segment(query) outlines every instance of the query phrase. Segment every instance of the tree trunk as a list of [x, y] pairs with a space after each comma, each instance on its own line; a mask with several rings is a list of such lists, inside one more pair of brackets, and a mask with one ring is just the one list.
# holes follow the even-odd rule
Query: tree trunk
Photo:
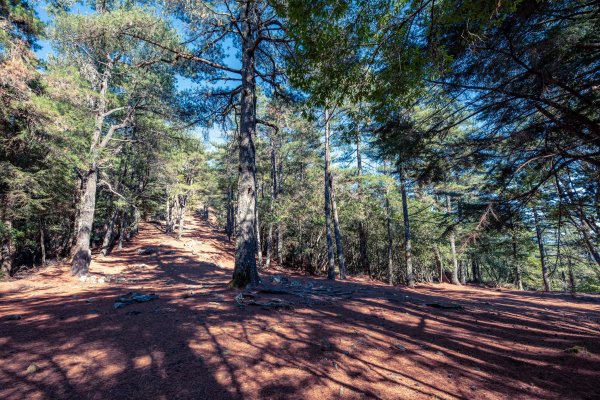
[[187, 193], [186, 195], [180, 195], [179, 198], [179, 202], [180, 206], [178, 222], [178, 235], [177, 237], [179, 241], [182, 238], [184, 229], [185, 215], [188, 197]]
[[[282, 221], [279, 221], [277, 225], [277, 258], [280, 265], [283, 265], [284, 260], [283, 259], [284, 255], [283, 254], [284, 232], [284, 227]], [[278, 170], [277, 191], [278, 194], [277, 197], [280, 198], [283, 192], [283, 162], [281, 156], [279, 157]]]
[[331, 212], [330, 208], [331, 204], [330, 195], [330, 186], [329, 182], [330, 178], [330, 160], [329, 137], [329, 113], [327, 108], [325, 108], [325, 155], [324, 178], [324, 205], [325, 221], [326, 235], [327, 249], [328, 271], [328, 279], [334, 280], [336, 276], [334, 259], [333, 242], [331, 232]]
[[542, 271], [542, 277], [543, 281], [544, 291], [550, 291], [551, 289], [548, 273], [548, 268], [546, 264], [546, 260], [544, 247], [543, 238], [536, 207], [533, 207], [534, 220], [535, 226], [536, 234], [540, 256]]
[[481, 276], [479, 266], [479, 264], [476, 258], [473, 258], [472, 261], [472, 268], [473, 282], [477, 284], [480, 284], [481, 282]]
[[404, 168], [402, 166], [400, 169], [401, 193], [404, 225], [405, 245], [406, 278], [406, 282], [409, 287], [414, 287], [415, 283], [413, 271], [412, 258], [412, 249], [411, 234], [406, 189]]
[[574, 273], [572, 266], [572, 262], [570, 258], [568, 261], [569, 285], [569, 289], [570, 288], [571, 295], [575, 295], [576, 293], [576, 283]]
[[[451, 229], [450, 235], [450, 239], [452, 259], [453, 263], [452, 280], [452, 284], [457, 285], [461, 285], [461, 284], [458, 278], [458, 263], [456, 250], [455, 237], [454, 228]], [[452, 213], [452, 208], [451, 203], [450, 196], [446, 195], [447, 205], [447, 211], [450, 216]]]
[[333, 218], [335, 239], [339, 265], [340, 275], [340, 279], [346, 279], [347, 271], [346, 272], [345, 257], [343, 248], [341, 228], [339, 222], [337, 207], [335, 199], [334, 192], [333, 176], [330, 170], [329, 178], [330, 192], [330, 197], [331, 201]]
[[[255, 224], [256, 246], [256, 254], [259, 268], [263, 265], [262, 246], [260, 232], [259, 212], [258, 205], [258, 196], [255, 196]], [[255, 182], [258, 193], [258, 182]]]
[[101, 252], [102, 256], [106, 256], [108, 253], [113, 241], [114, 231], [114, 227], [118, 213], [117, 209], [115, 208], [112, 213], [110, 220], [107, 226], [107, 229], [103, 241], [102, 248]]
[[125, 236], [125, 232], [127, 227], [127, 214], [123, 209], [121, 216], [118, 246], [117, 248], [119, 251], [122, 250]]
[[235, 266], [231, 286], [243, 287], [248, 284], [257, 285], [260, 281], [258, 274], [256, 262], [255, 211], [256, 202], [255, 171], [256, 173], [254, 139], [256, 131], [255, 99], [256, 95], [255, 80], [255, 57], [254, 52], [256, 5], [254, 1], [247, 1], [244, 7], [244, 17], [241, 25], [242, 37], [242, 86], [240, 104], [239, 160], [238, 197], [237, 223], [238, 227], [236, 243]]
[[80, 203], [79, 210], [79, 221], [78, 225], [79, 229], [77, 236], [71, 270], [71, 275], [82, 276], [87, 275], [91, 259], [91, 255], [90, 242], [94, 218], [97, 186], [97, 169], [96, 165], [92, 165], [85, 178], [84, 189]]
[[460, 281], [462, 285], [466, 285], [467, 281], [467, 269], [464, 260], [460, 260], [460, 264], [459, 262], [461, 272], [460, 277]]

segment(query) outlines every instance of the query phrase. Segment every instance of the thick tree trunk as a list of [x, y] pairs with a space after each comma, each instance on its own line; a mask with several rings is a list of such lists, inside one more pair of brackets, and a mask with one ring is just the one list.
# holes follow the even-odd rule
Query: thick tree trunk
[[551, 289], [548, 273], [548, 268], [546, 264], [545, 250], [544, 248], [543, 237], [536, 208], [537, 207], [533, 207], [534, 220], [537, 240], [541, 263], [543, 284], [544, 288], [544, 291], [550, 291]]
[[409, 287], [414, 287], [415, 283], [413, 270], [412, 259], [412, 246], [410, 225], [407, 198], [404, 167], [401, 167], [400, 170], [401, 191], [403, 215], [404, 226], [405, 244], [406, 279], [406, 282]]
[[[450, 239], [452, 259], [453, 264], [452, 279], [452, 284], [461, 285], [458, 276], [458, 267], [459, 269], [456, 250], [455, 235], [453, 227], [450, 233]], [[447, 209], [448, 215], [452, 215], [452, 208], [451, 203], [450, 196], [446, 196], [447, 205]]]
[[329, 185], [330, 177], [330, 160], [329, 137], [330, 134], [329, 129], [329, 113], [327, 107], [325, 110], [325, 155], [324, 178], [324, 204], [326, 239], [327, 247], [328, 279], [334, 280], [336, 276], [334, 259], [333, 242], [331, 232], [331, 214], [330, 183]]
[[247, 1], [244, 10], [244, 16], [241, 28], [242, 32], [242, 87], [240, 103], [239, 161], [238, 197], [237, 223], [238, 227], [236, 243], [235, 266], [231, 285], [242, 288], [248, 284], [257, 285], [260, 281], [258, 274], [256, 262], [255, 209], [256, 204], [255, 155], [254, 139], [256, 132], [255, 99], [256, 95], [255, 78], [255, 59], [254, 50], [256, 7], [255, 1]]
[[77, 238], [75, 245], [74, 253], [71, 269], [71, 274], [78, 276], [87, 275], [91, 258], [90, 242], [94, 218], [97, 186], [97, 169], [96, 165], [92, 165], [85, 178], [84, 188], [79, 208], [79, 218]]

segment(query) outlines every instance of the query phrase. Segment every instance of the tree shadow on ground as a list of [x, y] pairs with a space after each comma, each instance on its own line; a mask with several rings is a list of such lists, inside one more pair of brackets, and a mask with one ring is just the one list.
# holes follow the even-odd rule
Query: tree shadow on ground
[[[291, 311], [238, 303], [233, 299], [239, 292], [227, 286], [232, 271], [225, 263], [207, 261], [233, 249], [223, 234], [196, 218], [180, 242], [203, 241], [203, 254], [194, 254], [150, 225], [122, 251], [100, 261], [105, 271], [117, 271], [127, 281], [105, 285], [82, 285], [69, 291], [46, 293], [33, 286], [0, 298], [0, 398], [113, 399], [218, 399], [431, 398], [600, 398], [597, 382], [600, 377], [600, 311], [598, 305], [578, 303], [560, 298], [469, 290], [461, 291], [429, 286], [415, 290], [392, 288], [373, 282], [332, 282], [316, 277], [292, 276], [299, 284], [334, 288], [337, 294], [321, 294], [312, 299], [290, 294], [258, 294], [261, 300], [280, 298], [294, 305]], [[114, 299], [132, 290], [160, 295], [159, 299], [114, 310]], [[136, 251], [142, 246], [163, 244], [162, 253], [141, 257]], [[432, 308], [426, 304], [456, 301], [465, 309], [449, 310]], [[20, 314], [21, 320], [6, 320], [7, 314]], [[575, 346], [586, 349], [579, 353], [564, 351]]]

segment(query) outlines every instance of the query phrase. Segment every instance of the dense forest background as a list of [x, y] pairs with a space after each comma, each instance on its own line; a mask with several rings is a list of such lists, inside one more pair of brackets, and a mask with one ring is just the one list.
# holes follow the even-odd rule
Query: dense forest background
[[187, 216], [200, 209], [214, 212], [231, 240], [236, 240], [236, 265], [232, 285], [258, 283], [260, 270], [275, 265], [339, 279], [360, 273], [393, 284], [440, 281], [483, 283], [529, 290], [600, 291], [600, 9], [596, 1], [381, 0], [357, 1], [250, 0], [137, 2], [116, 0], [40, 2], [0, 0], [0, 261], [3, 277], [53, 262], [71, 262], [73, 274], [86, 275], [93, 250], [105, 255], [119, 250], [145, 220], [160, 221], [165, 230], [181, 237]]

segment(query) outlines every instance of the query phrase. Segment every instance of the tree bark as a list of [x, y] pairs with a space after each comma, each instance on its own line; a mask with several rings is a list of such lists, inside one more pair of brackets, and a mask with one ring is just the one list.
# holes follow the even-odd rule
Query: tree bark
[[467, 269], [464, 260], [460, 260], [460, 262], [459, 264], [461, 273], [460, 274], [460, 281], [462, 285], [466, 285], [467, 281]]
[[405, 172], [403, 167], [401, 167], [400, 170], [401, 195], [402, 199], [403, 219], [404, 224], [405, 246], [406, 277], [406, 282], [409, 287], [414, 287], [415, 283], [413, 270], [412, 259], [412, 246], [410, 225], [407, 198], [405, 178]]
[[179, 240], [182, 238], [184, 229], [185, 217], [186, 208], [188, 199], [188, 195], [186, 194], [184, 195], [179, 195], [179, 205], [180, 203], [178, 222], [178, 233], [177, 237]]
[[548, 268], [546, 264], [545, 250], [544, 248], [543, 237], [540, 225], [536, 207], [533, 207], [534, 220], [537, 240], [540, 257], [542, 272], [542, 277], [543, 281], [544, 291], [550, 291], [551, 289], [548, 273]]
[[327, 250], [328, 272], [328, 279], [335, 280], [336, 275], [335, 268], [333, 246], [333, 242], [331, 232], [331, 213], [330, 186], [329, 182], [330, 178], [330, 160], [329, 137], [330, 134], [329, 129], [329, 113], [327, 108], [325, 108], [325, 155], [324, 178], [324, 206], [325, 220], [326, 236]]
[[113, 241], [114, 231], [114, 227], [118, 213], [116, 207], [113, 211], [108, 224], [103, 241], [102, 248], [101, 252], [102, 256], [106, 256], [109, 251]]
[[75, 276], [82, 276], [87, 275], [89, 269], [89, 265], [91, 261], [91, 254], [90, 243], [94, 217], [97, 185], [97, 169], [96, 165], [92, 165], [85, 178], [84, 188], [79, 208], [79, 218], [77, 238], [75, 245], [75, 249], [71, 269], [71, 274]]
[[[255, 196], [255, 224], [256, 246], [256, 254], [259, 268], [263, 265], [263, 260], [262, 247], [260, 231], [259, 213], [258, 204], [258, 196]], [[258, 182], [255, 182], [256, 187], [258, 193]], [[255, 178], [256, 180], [256, 175]]]
[[[458, 263], [456, 249], [455, 237], [454, 228], [451, 229], [450, 235], [450, 239], [452, 259], [453, 263], [452, 280], [452, 284], [457, 285], [461, 285], [461, 284], [458, 278]], [[447, 209], [448, 215], [452, 215], [452, 209], [450, 196], [446, 196], [447, 205]]]
[[[282, 221], [277, 222], [277, 259], [280, 265], [283, 265], [283, 257], [284, 229]], [[277, 181], [277, 198], [280, 198], [283, 192], [283, 163], [280, 156], [278, 168], [278, 175], [279, 177]]]
[[242, 57], [242, 86], [240, 104], [239, 162], [238, 197], [237, 223], [238, 227], [236, 243], [235, 266], [231, 285], [237, 287], [243, 287], [248, 284], [257, 285], [260, 281], [258, 274], [255, 255], [256, 254], [255, 217], [256, 196], [255, 177], [256, 172], [254, 139], [256, 132], [255, 99], [256, 95], [254, 42], [256, 34], [255, 24], [256, 14], [256, 3], [251, 0], [245, 3], [241, 25]]
[[119, 238], [118, 245], [117, 249], [120, 251], [123, 247], [123, 243], [125, 238], [125, 234], [127, 227], [127, 213], [124, 209], [121, 214], [120, 228], [119, 233]]

